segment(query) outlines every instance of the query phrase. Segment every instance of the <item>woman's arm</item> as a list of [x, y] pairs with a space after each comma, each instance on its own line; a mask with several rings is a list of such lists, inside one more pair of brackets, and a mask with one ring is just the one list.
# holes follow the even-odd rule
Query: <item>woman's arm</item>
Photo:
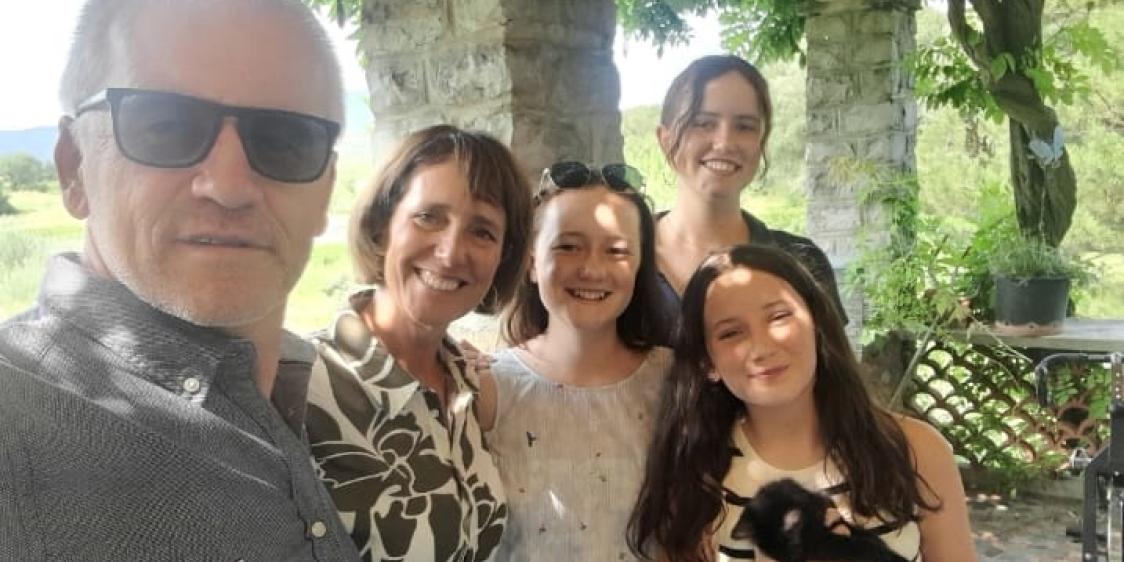
[[970, 528], [963, 484], [949, 443], [930, 424], [911, 418], [899, 418], [902, 428], [916, 458], [918, 475], [926, 482], [917, 482], [923, 497], [927, 502], [940, 505], [936, 511], [921, 510], [920, 530], [922, 559], [926, 562], [978, 562]]

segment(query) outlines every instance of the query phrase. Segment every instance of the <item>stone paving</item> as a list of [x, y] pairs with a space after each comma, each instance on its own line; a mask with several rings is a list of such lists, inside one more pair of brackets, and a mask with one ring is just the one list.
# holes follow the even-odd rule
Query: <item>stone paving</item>
[[969, 500], [969, 511], [976, 548], [980, 562], [1081, 562], [1080, 545], [1064, 535], [1066, 527], [1077, 523], [1081, 504], [1078, 500], [1034, 497], [1021, 497], [1016, 500], [1002, 500], [981, 495]]

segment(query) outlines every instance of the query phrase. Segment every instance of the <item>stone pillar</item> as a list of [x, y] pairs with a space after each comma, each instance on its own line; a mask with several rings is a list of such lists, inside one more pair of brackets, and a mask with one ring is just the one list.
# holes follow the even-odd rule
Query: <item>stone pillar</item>
[[[911, 82], [902, 66], [903, 58], [915, 48], [915, 12], [919, 7], [919, 0], [811, 0], [805, 3], [807, 48], [807, 137], [806, 154], [808, 203], [807, 210], [807, 232], [827, 253], [841, 282], [849, 263], [860, 253], [861, 234], [879, 230], [886, 223], [881, 209], [862, 206], [859, 195], [866, 182], [860, 178], [842, 179], [830, 173], [832, 162], [839, 158], [861, 161], [888, 172], [914, 173], [917, 113]], [[848, 335], [857, 343], [863, 322], [863, 303], [860, 295], [843, 296], [849, 318]]]
[[364, 0], [358, 44], [367, 74], [371, 108], [375, 119], [373, 145], [377, 159], [407, 133], [432, 124], [445, 123], [488, 131], [512, 147], [531, 177], [537, 179], [539, 170], [557, 159], [575, 159], [594, 163], [617, 162], [623, 159], [619, 109], [619, 78], [611, 57], [616, 20], [613, 0]]

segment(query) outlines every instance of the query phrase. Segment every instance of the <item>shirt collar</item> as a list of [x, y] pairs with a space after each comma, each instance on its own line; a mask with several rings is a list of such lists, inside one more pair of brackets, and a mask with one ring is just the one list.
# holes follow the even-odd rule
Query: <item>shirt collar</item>
[[[252, 343], [247, 340], [233, 337], [217, 329], [199, 326], [168, 314], [144, 302], [121, 283], [94, 274], [82, 265], [79, 254], [66, 253], [53, 256], [48, 262], [38, 301], [40, 313], [59, 317], [126, 362], [133, 374], [194, 402], [203, 402], [218, 371], [243, 372], [252, 377], [256, 354]], [[310, 367], [316, 352], [296, 335], [286, 332], [282, 335], [281, 362], [300, 363]]]
[[[349, 306], [340, 312], [327, 331], [327, 346], [321, 346], [321, 354], [327, 362], [354, 375], [373, 404], [380, 409], [386, 410], [390, 417], [398, 416], [421, 386], [417, 379], [400, 366], [383, 343], [375, 338], [358, 312], [368, 305], [374, 294], [374, 289], [364, 288], [350, 295], [348, 300]], [[438, 353], [441, 361], [448, 366], [458, 392], [464, 387], [465, 359], [454, 342], [446, 336], [439, 347]]]

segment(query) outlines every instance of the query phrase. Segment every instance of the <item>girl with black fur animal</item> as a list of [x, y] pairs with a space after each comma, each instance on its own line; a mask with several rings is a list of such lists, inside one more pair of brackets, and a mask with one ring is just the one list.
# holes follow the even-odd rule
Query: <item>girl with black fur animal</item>
[[672, 372], [663, 393], [656, 435], [648, 457], [645, 480], [629, 525], [629, 546], [642, 557], [669, 562], [719, 562], [745, 559], [768, 560], [748, 539], [735, 539], [732, 532], [747, 500], [767, 483], [787, 477], [830, 496], [845, 522], [874, 530], [893, 550], [908, 559], [929, 562], [975, 562], [961, 481], [948, 443], [929, 424], [892, 414], [871, 401], [835, 306], [809, 270], [783, 251], [767, 246], [743, 245], [720, 251], [706, 258], [685, 288]]

